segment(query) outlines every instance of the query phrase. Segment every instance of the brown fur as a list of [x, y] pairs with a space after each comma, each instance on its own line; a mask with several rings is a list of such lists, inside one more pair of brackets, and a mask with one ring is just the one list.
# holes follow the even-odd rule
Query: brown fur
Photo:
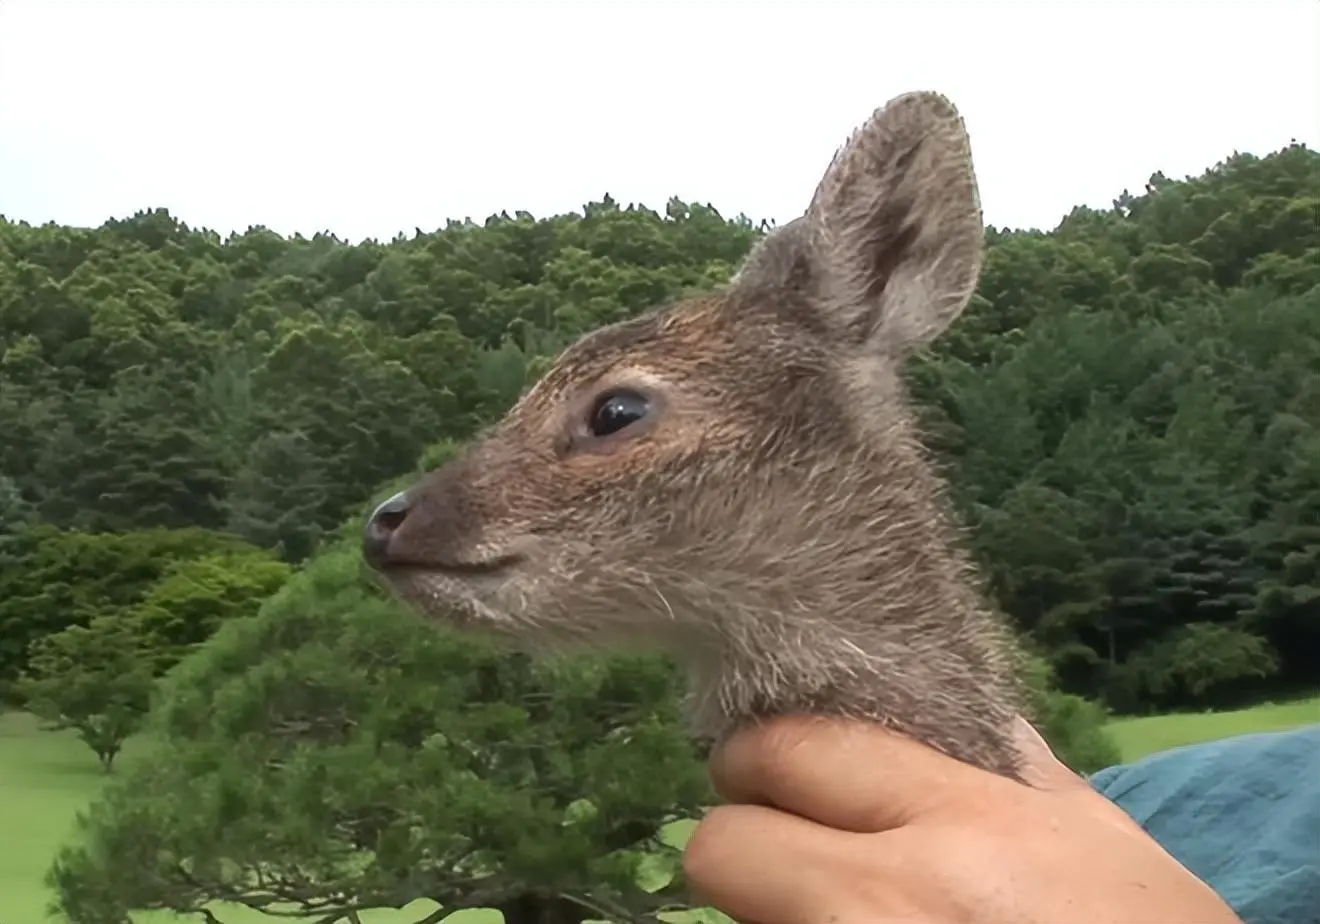
[[[419, 481], [378, 565], [401, 598], [434, 619], [547, 647], [581, 644], [668, 650], [686, 660], [692, 675], [691, 712], [697, 734], [719, 737], [745, 721], [789, 711], [849, 715], [883, 723], [980, 767], [1017, 776], [1010, 724], [1021, 705], [1013, 640], [981, 596], [945, 510], [941, 484], [923, 454], [899, 377], [902, 358], [946, 329], [966, 305], [980, 273], [983, 228], [966, 131], [952, 103], [935, 93], [911, 93], [891, 101], [852, 136], [828, 168], [805, 215], [763, 239], [729, 287], [592, 333], [570, 348], [499, 423], [461, 457]], [[586, 428], [597, 397], [624, 386], [650, 398], [650, 414], [617, 434], [597, 438]]]

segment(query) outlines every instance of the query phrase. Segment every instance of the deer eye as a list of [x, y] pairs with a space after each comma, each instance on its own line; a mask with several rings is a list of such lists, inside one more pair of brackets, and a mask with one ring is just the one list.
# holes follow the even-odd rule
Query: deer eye
[[595, 405], [589, 420], [588, 426], [592, 436], [605, 437], [618, 432], [645, 416], [649, 409], [649, 403], [645, 397], [632, 391], [615, 391], [602, 396]]

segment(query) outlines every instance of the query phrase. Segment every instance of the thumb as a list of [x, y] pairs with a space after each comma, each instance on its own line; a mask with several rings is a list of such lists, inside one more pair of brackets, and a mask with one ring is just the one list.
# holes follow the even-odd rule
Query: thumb
[[1015, 742], [1022, 759], [1021, 770], [1023, 782], [1035, 789], [1046, 791], [1065, 791], [1081, 789], [1090, 790], [1090, 784], [1058, 759], [1048, 743], [1031, 723], [1019, 716], [1016, 720], [1013, 731]]

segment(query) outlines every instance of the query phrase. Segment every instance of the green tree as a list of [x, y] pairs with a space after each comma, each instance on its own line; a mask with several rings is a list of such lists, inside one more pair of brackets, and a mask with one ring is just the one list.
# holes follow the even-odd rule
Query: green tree
[[60, 854], [50, 874], [63, 911], [74, 924], [122, 922], [130, 909], [210, 910], [218, 921], [235, 904], [323, 922], [352, 921], [356, 909], [408, 906], [422, 922], [468, 906], [501, 908], [510, 924], [554, 924], [592, 920], [635, 921], [679, 900], [666, 888], [655, 894], [638, 886], [639, 877], [663, 881], [675, 868], [676, 852], [657, 837], [665, 823], [693, 814], [709, 796], [704, 770], [676, 721], [675, 671], [661, 660], [624, 658], [543, 666], [425, 625], [362, 585], [354, 548], [323, 554], [268, 602], [258, 617], [229, 622], [197, 656], [184, 661], [167, 680], [151, 727], [156, 759], [133, 762], [80, 823], [78, 840]]
[[[603, 197], [574, 213], [539, 218], [522, 211], [352, 246], [330, 234], [285, 237], [260, 226], [227, 238], [152, 208], [87, 230], [0, 220], [0, 468], [35, 519], [6, 541], [13, 567], [0, 567], [0, 684], [13, 679], [33, 638], [88, 620], [100, 593], [116, 587], [113, 563], [53, 565], [43, 527], [134, 533], [150, 527], [227, 529], [300, 564], [381, 485], [409, 474], [427, 444], [465, 440], [507, 408], [545, 368], [550, 356], [588, 329], [725, 281], [767, 225], [673, 198], [659, 210]], [[1067, 691], [1138, 710], [1217, 703], [1226, 695], [1263, 695], [1313, 683], [1320, 666], [1313, 576], [1315, 556], [1306, 443], [1320, 424], [1320, 154], [1300, 143], [1264, 155], [1236, 154], [1185, 180], [1155, 172], [1141, 194], [1120, 192], [1109, 209], [1076, 208], [1053, 230], [988, 229], [985, 269], [971, 306], [951, 331], [909, 368], [933, 450], [944, 467], [997, 601], [1032, 639]], [[1171, 674], [1154, 686], [1174, 699], [1131, 701], [1119, 671], [1134, 659], [1154, 670], [1183, 627], [1202, 623], [1239, 630], [1263, 640], [1278, 656], [1278, 671], [1192, 692]]]
[[119, 533], [94, 533], [61, 530], [39, 523], [15, 536], [10, 551], [18, 565], [0, 567], [0, 684], [13, 682], [27, 666], [29, 647], [42, 638], [73, 626], [87, 626], [97, 618], [118, 619], [144, 600], [155, 584], [179, 563], [216, 555], [252, 553], [253, 547], [237, 537], [198, 529], [158, 529]]
[[116, 623], [132, 634], [141, 650], [147, 653], [156, 672], [163, 673], [210, 638], [227, 622], [256, 615], [263, 601], [277, 591], [293, 573], [287, 565], [256, 549], [246, 549], [180, 561], [172, 566], [148, 591], [139, 603], [114, 617]]
[[307, 560], [316, 549], [323, 532], [322, 513], [329, 505], [329, 475], [310, 440], [302, 432], [274, 431], [260, 435], [250, 446], [247, 457], [234, 479], [225, 502], [227, 510], [226, 528], [259, 547], [273, 550], [290, 562], [298, 563]]
[[28, 672], [16, 685], [27, 709], [43, 720], [50, 730], [72, 729], [95, 754], [104, 770], [109, 773], [126, 740], [140, 728], [147, 713], [153, 686], [152, 661], [132, 633], [111, 619], [98, 619], [89, 626], [72, 626], [38, 640], [32, 647]]
[[22, 495], [15, 481], [0, 473], [0, 567], [13, 566], [17, 561], [17, 545], [19, 535], [32, 525], [35, 519], [35, 511]]

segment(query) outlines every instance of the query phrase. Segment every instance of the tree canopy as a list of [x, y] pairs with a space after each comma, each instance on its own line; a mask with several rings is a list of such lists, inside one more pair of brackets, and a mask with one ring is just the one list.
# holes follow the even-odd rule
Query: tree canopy
[[651, 658], [615, 658], [544, 665], [423, 624], [363, 585], [352, 547], [321, 556], [268, 603], [258, 618], [229, 621], [206, 648], [168, 677], [150, 728], [152, 755], [136, 762], [83, 821], [83, 843], [62, 853], [52, 873], [65, 911], [77, 922], [120, 920], [129, 909], [197, 910], [217, 900], [323, 920], [350, 920], [354, 910], [411, 906], [420, 921], [467, 908], [500, 908], [509, 924], [552, 924], [594, 919], [634, 921], [677, 902], [666, 890], [655, 896], [637, 882], [676, 873], [677, 852], [659, 838], [662, 825], [696, 815], [712, 799], [703, 769], [678, 719], [677, 674], [667, 663]]
[[[1128, 709], [1205, 704], [1243, 692], [1300, 683], [1320, 671], [1320, 644], [1314, 607], [1320, 340], [1320, 155], [1298, 143], [1263, 157], [1237, 153], [1200, 176], [1178, 182], [1156, 173], [1142, 195], [1122, 194], [1108, 210], [1077, 208], [1051, 232], [990, 229], [986, 268], [972, 308], [910, 374], [999, 602], [1043, 648], [1067, 689]], [[510, 403], [556, 349], [586, 330], [726, 279], [763, 229], [744, 217], [726, 221], [713, 208], [671, 200], [661, 213], [603, 198], [577, 213], [538, 220], [525, 212], [352, 246], [328, 234], [286, 238], [258, 226], [225, 239], [154, 209], [92, 230], [0, 220], [0, 499], [5, 513], [0, 556], [18, 555], [11, 519], [69, 530], [228, 530], [297, 564], [384, 482], [409, 471], [436, 440], [462, 441]], [[5, 637], [0, 676], [14, 674], [31, 631]], [[25, 620], [48, 625], [67, 619], [28, 608]], [[1194, 677], [1173, 667], [1185, 653], [1200, 663]]]

